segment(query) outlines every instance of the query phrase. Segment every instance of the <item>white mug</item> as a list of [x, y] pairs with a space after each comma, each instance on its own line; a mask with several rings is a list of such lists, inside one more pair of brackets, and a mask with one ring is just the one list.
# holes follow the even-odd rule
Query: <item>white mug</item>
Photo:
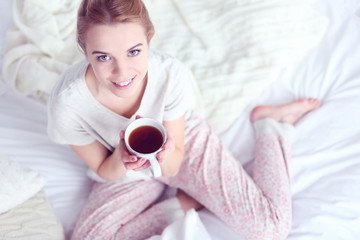
[[148, 159], [151, 165], [151, 170], [154, 177], [159, 177], [162, 175], [160, 166], [158, 161], [156, 157], [157, 153], [162, 150], [162, 148], [167, 138], [165, 129], [161, 123], [153, 119], [149, 118], [139, 118], [130, 123], [126, 129], [124, 138], [126, 147], [130, 153], [138, 157]]

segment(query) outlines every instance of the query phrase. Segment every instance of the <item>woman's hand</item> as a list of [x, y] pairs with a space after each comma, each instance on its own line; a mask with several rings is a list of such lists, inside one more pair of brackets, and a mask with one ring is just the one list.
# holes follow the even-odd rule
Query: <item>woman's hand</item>
[[163, 160], [167, 158], [171, 153], [175, 151], [175, 140], [170, 132], [166, 130], [167, 137], [166, 141], [163, 146], [161, 151], [157, 154], [157, 158], [160, 163], [164, 161]]
[[[170, 132], [165, 129], [167, 137], [166, 141], [163, 146], [161, 151], [157, 153], [156, 157], [160, 164], [169, 154], [171, 154], [175, 149], [175, 141], [173, 137], [170, 133]], [[142, 118], [140, 115], [138, 115], [137, 114], [136, 119]], [[150, 167], [150, 162], [149, 165]]]
[[[167, 139], [163, 146], [163, 149], [158, 153], [156, 157], [160, 164], [162, 172], [162, 176], [166, 177], [175, 176], [178, 172], [183, 159], [184, 151], [184, 141], [185, 119], [185, 114], [183, 116], [173, 121], [163, 122], [167, 135]], [[122, 161], [126, 169], [132, 169], [138, 171], [150, 167], [151, 165], [149, 161], [143, 160], [138, 159], [136, 156], [130, 155], [126, 148], [124, 138], [124, 130], [120, 134], [120, 148], [121, 156], [124, 160]], [[138, 114], [135, 119], [142, 118]]]
[[136, 156], [129, 153], [125, 145], [124, 134], [125, 136], [125, 132], [124, 130], [120, 132], [120, 142], [118, 147], [119, 147], [120, 154], [120, 158], [124, 165], [127, 170], [132, 170], [137, 171], [145, 169], [150, 167], [151, 165], [149, 161], [147, 159], [143, 158], [139, 158]]

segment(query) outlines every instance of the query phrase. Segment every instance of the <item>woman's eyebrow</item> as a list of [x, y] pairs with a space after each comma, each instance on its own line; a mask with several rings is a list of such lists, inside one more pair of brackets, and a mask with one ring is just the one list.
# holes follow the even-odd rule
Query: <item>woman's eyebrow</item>
[[[96, 54], [111, 55], [109, 53], [100, 51], [93, 51], [92, 54]], [[134, 48], [144, 45], [141, 43], [139, 43], [137, 44], [132, 47], [128, 49], [128, 51], [132, 51]]]
[[98, 51], [93, 51], [92, 54], [100, 54], [109, 55], [109, 53]]
[[134, 48], [144, 45], [141, 43], [139, 43], [134, 46], [128, 49], [128, 51], [132, 51]]

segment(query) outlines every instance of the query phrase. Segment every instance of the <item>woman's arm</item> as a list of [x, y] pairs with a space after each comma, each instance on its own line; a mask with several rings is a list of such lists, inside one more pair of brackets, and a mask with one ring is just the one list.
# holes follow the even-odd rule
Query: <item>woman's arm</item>
[[94, 141], [93, 143], [86, 145], [81, 146], [69, 145], [73, 150], [91, 169], [101, 177], [106, 180], [110, 181], [114, 181], [124, 176], [126, 172], [124, 165], [120, 159], [120, 153], [119, 146], [115, 148], [114, 152], [112, 153], [107, 150], [104, 145], [97, 141]]
[[184, 115], [176, 120], [164, 122], [163, 124], [167, 132], [168, 136], [167, 142], [165, 144], [162, 151], [158, 153], [157, 157], [160, 163], [162, 171], [162, 176], [175, 176], [178, 172], [180, 168], [183, 159], [184, 153], [184, 142], [185, 120], [185, 115]]
[[122, 137], [119, 144], [115, 149], [113, 153], [109, 152], [100, 142], [96, 141], [92, 143], [87, 145], [81, 146], [70, 145], [74, 152], [96, 173], [102, 178], [108, 181], [115, 181], [121, 178], [125, 175], [127, 170], [132, 170], [136, 171], [144, 169], [150, 166], [146, 161], [146, 159], [138, 159], [127, 152], [124, 142]]

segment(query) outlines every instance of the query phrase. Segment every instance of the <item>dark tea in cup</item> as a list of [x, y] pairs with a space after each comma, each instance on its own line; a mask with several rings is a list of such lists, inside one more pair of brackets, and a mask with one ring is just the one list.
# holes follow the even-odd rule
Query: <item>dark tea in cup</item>
[[161, 148], [163, 143], [163, 136], [161, 132], [156, 128], [151, 126], [140, 126], [132, 131], [129, 137], [129, 144], [131, 148], [137, 152], [145, 154], [153, 153], [154, 152]]
[[156, 157], [157, 153], [161, 151], [163, 146], [167, 139], [165, 127], [158, 121], [154, 119], [148, 118], [139, 118], [130, 123], [127, 127], [125, 131], [124, 137], [125, 145], [130, 154], [135, 155], [140, 158], [145, 158], [149, 160], [151, 164], [150, 170], [151, 170], [154, 177], [160, 177], [162, 172], [160, 165]]

